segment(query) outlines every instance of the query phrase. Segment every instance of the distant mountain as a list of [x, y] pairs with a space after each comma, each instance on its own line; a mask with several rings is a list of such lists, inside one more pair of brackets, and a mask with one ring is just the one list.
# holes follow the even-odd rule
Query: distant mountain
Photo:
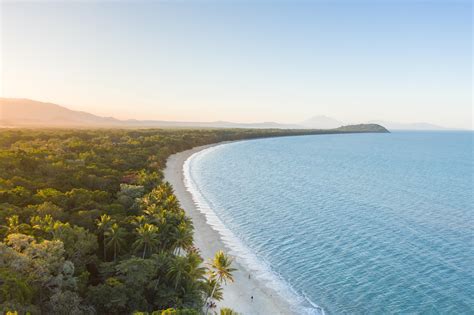
[[117, 125], [121, 123], [118, 119], [103, 117], [80, 111], [74, 111], [58, 105], [50, 103], [46, 103], [25, 99], [0, 98], [0, 125], [9, 126], [80, 126], [103, 125]]
[[[72, 110], [56, 104], [36, 101], [27, 99], [9, 98], [0, 98], [0, 127], [103, 127], [110, 128], [114, 127], [127, 128], [187, 128], [191, 127], [208, 128], [248, 128], [269, 129], [273, 128], [278, 129], [332, 129], [341, 127], [347, 124], [333, 118], [325, 116], [315, 116], [297, 124], [285, 124], [273, 122], [249, 123], [239, 123], [223, 121], [205, 122], [191, 122], [148, 120], [121, 120], [110, 117], [102, 117], [85, 112]], [[377, 120], [373, 120], [363, 125], [366, 126], [375, 124], [383, 126], [389, 130], [454, 130], [454, 128], [449, 128], [427, 123], [401, 123]]]
[[344, 125], [344, 123], [333, 118], [321, 115], [317, 116], [315, 116], [304, 121], [300, 123], [300, 125], [306, 128], [317, 129], [331, 129], [340, 127]]
[[342, 127], [343, 123], [331, 118], [323, 116], [316, 116], [300, 124], [284, 124], [273, 122], [251, 123], [237, 123], [224, 121], [206, 122], [181, 122], [175, 121], [135, 120], [121, 120], [110, 117], [104, 117], [98, 116], [85, 112], [72, 110], [56, 104], [48, 103], [25, 99], [4, 98], [0, 98], [0, 127], [70, 127], [75, 128], [86, 127], [100, 127], [111, 128], [115, 127], [126, 128], [188, 128], [192, 127], [207, 128], [254, 128], [269, 129], [273, 128], [278, 129], [330, 129], [345, 132], [383, 132], [386, 128], [369, 124], [349, 126]]
[[370, 123], [377, 124], [385, 126], [387, 129], [392, 130], [444, 130], [455, 129], [453, 128], [448, 128], [428, 123], [423, 122], [409, 123], [400, 123], [388, 121], [375, 120], [367, 122]]
[[303, 128], [295, 124], [282, 124], [273, 122], [251, 123], [236, 123], [223, 121], [209, 122], [190, 122], [147, 120], [121, 120], [109, 117], [103, 117], [80, 111], [71, 110], [65, 107], [55, 104], [36, 101], [27, 99], [5, 98], [0, 98], [0, 127], [102, 127], [145, 128], [156, 127], [179, 128], [189, 127], [212, 128], [263, 128], [290, 129]]

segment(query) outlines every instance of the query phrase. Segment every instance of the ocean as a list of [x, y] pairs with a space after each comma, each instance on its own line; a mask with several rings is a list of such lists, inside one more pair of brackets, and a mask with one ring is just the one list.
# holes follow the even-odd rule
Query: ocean
[[299, 314], [474, 314], [474, 237], [473, 132], [395, 132], [387, 134], [351, 134], [284, 137], [235, 142], [216, 146], [199, 152], [190, 157], [184, 165], [186, 183], [200, 209], [207, 213], [214, 228], [220, 232], [235, 257], [250, 269], [253, 275], [290, 302]]

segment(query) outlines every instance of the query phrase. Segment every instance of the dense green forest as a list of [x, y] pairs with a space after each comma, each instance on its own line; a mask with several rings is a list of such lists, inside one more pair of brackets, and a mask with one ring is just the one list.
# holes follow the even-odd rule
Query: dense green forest
[[[196, 146], [223, 141], [263, 137], [322, 133], [322, 131], [226, 129], [182, 130], [27, 130], [0, 130], [0, 241], [0, 311], [37, 314], [129, 314], [136, 312], [174, 313], [170, 308], [179, 310], [178, 314], [199, 314], [212, 299], [219, 300], [223, 298], [221, 283], [232, 278], [231, 258], [219, 251], [212, 262], [205, 263], [193, 243], [193, 225], [176, 198], [170, 185], [163, 181], [162, 171], [170, 155]], [[231, 314], [232, 310], [221, 310], [221, 314]]]
[[231, 277], [231, 260], [223, 253], [218, 253], [212, 264], [205, 264], [193, 244], [193, 225], [175, 197], [171, 186], [163, 180], [162, 171], [169, 155], [195, 146], [222, 141], [305, 133], [301, 131], [262, 130], [4, 130], [0, 131], [0, 226], [0, 310], [37, 314], [129, 314], [136, 311], [149, 312], [171, 308], [180, 309], [182, 314], [199, 314], [211, 294], [213, 299], [222, 299], [221, 281]]

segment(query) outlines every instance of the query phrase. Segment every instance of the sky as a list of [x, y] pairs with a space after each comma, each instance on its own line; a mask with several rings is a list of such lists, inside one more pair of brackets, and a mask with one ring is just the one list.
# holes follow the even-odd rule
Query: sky
[[28, 2], [2, 1], [0, 7], [1, 26], [0, 39], [0, 96], [17, 97], [55, 103], [100, 115], [122, 118], [192, 121], [225, 120], [239, 122], [277, 121], [287, 123], [299, 122], [316, 115], [326, 115], [350, 123], [380, 120], [403, 122], [427, 122], [455, 128], [472, 128], [472, 5], [470, 0], [425, 1], [421, 0], [271, 1], [126, 1]]

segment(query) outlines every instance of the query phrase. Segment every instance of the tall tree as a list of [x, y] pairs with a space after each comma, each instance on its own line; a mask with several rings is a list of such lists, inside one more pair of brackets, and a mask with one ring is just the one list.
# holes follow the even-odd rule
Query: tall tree
[[[226, 284], [228, 282], [226, 281], [233, 282], [234, 280], [232, 273], [237, 270], [232, 267], [233, 259], [231, 258], [220, 249], [215, 255], [210, 264], [210, 277], [216, 280], [214, 287], [208, 299], [212, 300], [217, 287], [217, 283], [222, 284], [222, 283]], [[208, 313], [209, 305], [206, 310], [206, 314]]]
[[133, 248], [137, 251], [143, 249], [142, 258], [145, 259], [148, 250], [151, 252], [157, 248], [160, 241], [158, 235], [158, 229], [155, 225], [146, 223], [145, 224], [136, 228], [137, 238], [133, 244]]
[[112, 219], [109, 215], [105, 214], [102, 214], [99, 219], [96, 220], [96, 223], [98, 230], [102, 237], [103, 255], [104, 262], [106, 259], [106, 251], [105, 236], [105, 232], [109, 229], [112, 224]]
[[19, 216], [17, 215], [12, 215], [6, 219], [8, 225], [4, 226], [0, 226], [1, 227], [6, 231], [6, 235], [17, 233], [23, 233], [29, 230], [29, 226], [28, 224], [20, 223]]
[[117, 223], [114, 223], [105, 233], [106, 246], [109, 248], [112, 247], [114, 252], [114, 262], [116, 261], [117, 255], [117, 254], [125, 244], [125, 242], [126, 230], [118, 225]]
[[188, 262], [186, 258], [184, 257], [176, 257], [172, 264], [169, 267], [169, 269], [167, 275], [173, 284], [175, 290], [177, 290], [178, 286], [188, 275]]
[[182, 249], [186, 250], [193, 246], [193, 235], [192, 228], [188, 225], [184, 223], [181, 223], [177, 228], [173, 236], [174, 236], [175, 240], [173, 246], [174, 244], [174, 248], [175, 254], [179, 255], [181, 250]]

